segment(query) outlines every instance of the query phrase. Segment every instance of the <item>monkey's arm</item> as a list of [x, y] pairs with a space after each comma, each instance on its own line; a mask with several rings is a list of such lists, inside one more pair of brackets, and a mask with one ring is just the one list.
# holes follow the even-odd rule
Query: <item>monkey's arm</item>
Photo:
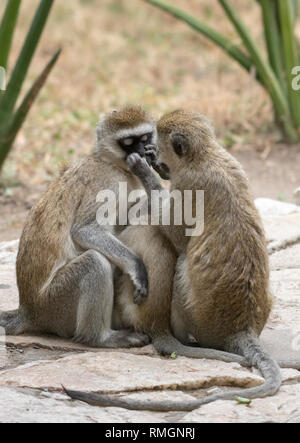
[[143, 262], [135, 253], [128, 248], [106, 229], [97, 224], [97, 220], [85, 226], [81, 227], [74, 227], [72, 231], [72, 238], [79, 246], [85, 250], [93, 249], [102, 254], [113, 264], [120, 268], [125, 273], [129, 275], [136, 289], [134, 295], [134, 300], [136, 304], [141, 304], [148, 293], [148, 280], [147, 271]]
[[139, 155], [135, 153], [127, 156], [127, 163], [132, 173], [136, 175], [141, 181], [146, 191], [149, 200], [151, 200], [151, 190], [157, 190], [161, 191], [164, 189], [161, 184], [157, 177], [152, 170], [145, 159], [139, 156]]
[[[166, 189], [162, 187], [160, 182], [157, 177], [152, 170], [145, 159], [134, 153], [127, 157], [127, 163], [129, 168], [141, 181], [144, 187], [147, 194], [148, 200], [148, 212], [155, 216], [158, 215], [160, 221], [162, 221], [162, 217], [163, 207], [166, 204], [170, 204], [171, 211], [174, 203], [172, 199], [170, 203], [169, 193]], [[165, 234], [173, 244], [173, 239], [176, 239], [182, 235], [182, 230], [181, 226], [176, 226], [171, 222], [170, 226], [160, 222], [160, 225]], [[160, 197], [161, 204], [158, 205], [155, 210], [158, 211], [158, 214], [153, 213], [151, 205], [151, 192], [154, 190], [161, 192]]]

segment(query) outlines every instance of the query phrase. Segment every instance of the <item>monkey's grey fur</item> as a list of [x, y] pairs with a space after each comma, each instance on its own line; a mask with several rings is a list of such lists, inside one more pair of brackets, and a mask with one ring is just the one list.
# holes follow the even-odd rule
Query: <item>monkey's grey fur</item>
[[0, 313], [0, 326], [4, 327], [8, 335], [15, 335], [30, 331], [36, 331], [56, 334], [62, 337], [68, 337], [91, 346], [100, 347], [119, 347], [142, 346], [148, 343], [148, 336], [126, 330], [113, 330], [111, 325], [114, 293], [113, 284], [113, 274], [115, 265], [130, 277], [135, 289], [134, 302], [140, 305], [146, 297], [148, 290], [147, 271], [141, 259], [117, 238], [124, 226], [101, 226], [96, 221], [96, 212], [99, 207], [96, 198], [99, 191], [110, 189], [118, 198], [119, 182], [127, 182], [128, 192], [142, 188], [140, 181], [129, 171], [126, 161], [128, 154], [124, 149], [135, 152], [145, 156], [144, 143], [140, 139], [156, 144], [156, 125], [150, 116], [139, 107], [126, 107], [120, 111], [107, 114], [97, 128], [97, 146], [93, 153], [74, 166], [63, 170], [60, 176], [49, 188], [38, 204], [30, 212], [21, 238], [17, 260], [17, 278], [20, 301], [20, 308], [16, 311]]

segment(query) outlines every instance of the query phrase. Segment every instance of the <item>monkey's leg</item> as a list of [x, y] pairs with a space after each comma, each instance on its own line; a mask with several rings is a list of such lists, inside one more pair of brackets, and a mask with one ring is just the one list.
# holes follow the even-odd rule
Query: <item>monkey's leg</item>
[[166, 355], [175, 352], [179, 355], [194, 358], [214, 359], [226, 362], [236, 362], [244, 366], [249, 366], [247, 359], [240, 355], [218, 350], [206, 348], [189, 346], [190, 320], [186, 315], [186, 305], [185, 307], [186, 296], [190, 290], [188, 276], [185, 267], [186, 256], [183, 254], [177, 259], [176, 269], [173, 286], [173, 292], [171, 310], [171, 329], [174, 335], [174, 337], [170, 335], [168, 336], [160, 337], [154, 341], [155, 348], [161, 353]]
[[[174, 279], [173, 292], [171, 311], [171, 327], [174, 335], [182, 344], [187, 345], [189, 342], [189, 331], [193, 336], [193, 323], [188, 313], [192, 307], [188, 307], [187, 300], [187, 296], [190, 290], [189, 285], [188, 274], [186, 264], [186, 257], [183, 253], [177, 260], [176, 270]], [[232, 348], [228, 348], [223, 351], [217, 349], [201, 348], [196, 349], [195, 355], [188, 355], [190, 346], [185, 348], [184, 354], [181, 350], [177, 354], [193, 357], [213, 359], [229, 362], [237, 362], [244, 366], [252, 366], [251, 360], [244, 357], [242, 352], [235, 352]], [[299, 370], [300, 366], [300, 362], [296, 360], [281, 360], [277, 362], [280, 367], [285, 368], [293, 368]], [[168, 350], [172, 344], [169, 338], [169, 343], [165, 350]], [[196, 339], [200, 338], [195, 335]]]
[[72, 236], [75, 242], [84, 249], [92, 249], [104, 256], [113, 264], [120, 268], [124, 273], [129, 275], [135, 287], [135, 291], [133, 297], [136, 304], [141, 304], [147, 296], [148, 292], [148, 280], [147, 271], [143, 262], [135, 253], [128, 248], [111, 233], [100, 225], [95, 221], [88, 225], [81, 227], [76, 227], [73, 229]]
[[142, 346], [148, 343], [148, 338], [144, 335], [132, 333], [126, 330], [117, 331], [111, 330], [111, 325], [113, 302], [113, 278], [111, 265], [105, 257], [93, 250], [89, 250], [58, 271], [47, 291], [45, 304], [42, 309], [45, 313], [41, 319], [49, 332], [65, 337], [73, 336], [76, 341], [97, 347], [121, 347]]
[[[116, 306], [123, 319], [123, 324], [128, 327], [133, 326], [136, 330], [149, 334], [157, 351], [165, 355], [170, 355], [175, 352], [179, 355], [194, 358], [216, 358], [220, 360], [231, 362], [237, 362], [248, 367], [248, 361], [241, 356], [220, 351], [192, 347], [181, 343], [179, 338], [184, 338], [184, 342], [188, 343], [188, 326], [183, 322], [179, 337], [175, 338], [171, 335], [170, 322], [170, 311], [172, 295], [173, 278], [177, 259], [176, 253], [169, 242], [157, 227], [147, 226], [129, 226], [121, 235], [121, 240], [136, 253], [141, 257], [147, 268], [149, 281], [149, 296], [141, 306], [133, 305], [133, 286], [127, 276], [121, 276], [116, 283]], [[179, 313], [178, 318], [182, 318]]]

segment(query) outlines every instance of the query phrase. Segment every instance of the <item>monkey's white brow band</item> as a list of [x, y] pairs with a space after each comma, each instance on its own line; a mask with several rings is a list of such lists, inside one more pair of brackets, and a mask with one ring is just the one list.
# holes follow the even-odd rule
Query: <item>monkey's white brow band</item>
[[148, 133], [152, 132], [154, 128], [154, 125], [147, 124], [143, 124], [134, 128], [130, 128], [125, 130], [118, 131], [116, 134], [116, 138], [119, 139], [120, 139], [133, 136], [139, 136]]

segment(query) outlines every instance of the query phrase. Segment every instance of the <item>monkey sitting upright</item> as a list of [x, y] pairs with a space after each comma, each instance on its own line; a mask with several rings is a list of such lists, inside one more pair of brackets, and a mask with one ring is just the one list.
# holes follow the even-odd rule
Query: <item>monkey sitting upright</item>
[[92, 154], [74, 166], [64, 171], [61, 175], [49, 188], [41, 200], [30, 212], [21, 238], [17, 260], [17, 281], [19, 290], [20, 306], [17, 311], [5, 312], [0, 313], [0, 326], [4, 327], [8, 335], [16, 335], [30, 331], [51, 333], [96, 347], [119, 347], [142, 346], [149, 342], [145, 335], [124, 330], [114, 331], [111, 326], [113, 303], [113, 264], [129, 276], [135, 288], [134, 302], [140, 305], [146, 297], [148, 289], [147, 271], [141, 259], [117, 238], [123, 226], [101, 226], [96, 222], [97, 203], [96, 198], [99, 191], [110, 189], [118, 198], [119, 182], [127, 182], [128, 192], [142, 187], [140, 182], [129, 170], [126, 163], [127, 156], [135, 152], [145, 157], [149, 145], [156, 142], [157, 136], [155, 123], [145, 111], [138, 107], [128, 107], [105, 116], [98, 126], [96, 149]]
[[[170, 170], [171, 190], [179, 190], [184, 200], [184, 190], [204, 190], [205, 229], [200, 236], [187, 237], [185, 233], [187, 226], [174, 224], [162, 226], [128, 227], [122, 235], [127, 244], [138, 252], [148, 267], [152, 256], [154, 270], [148, 268], [150, 286], [149, 298], [142, 307], [134, 307], [132, 303], [125, 306], [133, 289], [125, 275], [118, 296], [124, 303], [120, 307], [127, 325], [132, 324], [138, 330], [143, 330], [144, 318], [151, 331], [151, 322], [155, 324], [157, 311], [159, 323], [153, 332], [155, 347], [162, 353], [178, 352], [178, 354], [229, 361], [230, 353], [237, 353], [239, 358], [244, 357], [251, 366], [257, 366], [266, 380], [262, 385], [244, 390], [237, 389], [191, 401], [141, 401], [127, 398], [65, 391], [74, 399], [79, 399], [94, 405], [122, 407], [137, 410], [141, 409], [158, 411], [191, 410], [217, 399], [232, 399], [236, 396], [252, 398], [274, 395], [280, 387], [281, 376], [278, 364], [263, 348], [258, 338], [270, 314], [272, 299], [269, 289], [269, 274], [268, 257], [262, 223], [249, 192], [247, 179], [239, 163], [217, 143], [212, 126], [204, 116], [184, 111], [177, 111], [163, 117], [158, 123], [159, 159]], [[145, 161], [134, 153], [127, 158], [130, 169], [142, 180], [150, 200], [152, 190], [161, 190], [161, 185]], [[171, 299], [167, 272], [174, 271], [176, 256], [178, 256], [174, 280], [171, 310], [168, 303]], [[170, 314], [172, 331], [181, 344], [171, 335], [167, 319], [163, 321], [164, 308]], [[194, 337], [201, 348], [195, 348], [187, 353], [190, 336]], [[282, 366], [299, 367], [299, 362], [281, 362]], [[142, 234], [150, 246], [143, 253]], [[158, 230], [166, 237], [160, 242]], [[152, 309], [145, 310], [148, 303]], [[171, 200], [171, 209], [175, 203]]]

